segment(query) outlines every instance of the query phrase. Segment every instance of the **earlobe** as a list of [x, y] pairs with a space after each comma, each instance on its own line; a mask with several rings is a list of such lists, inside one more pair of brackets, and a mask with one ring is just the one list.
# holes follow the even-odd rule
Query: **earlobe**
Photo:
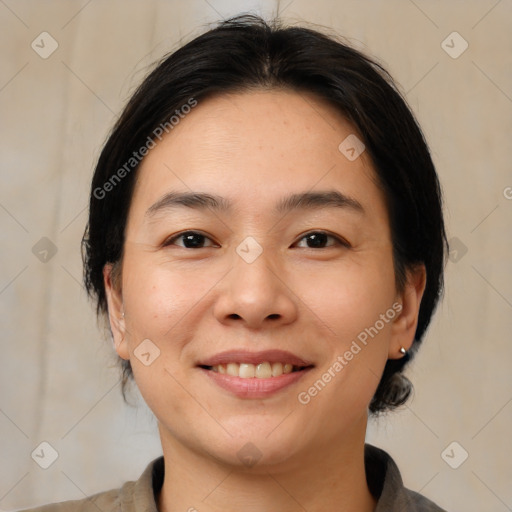
[[[392, 338], [389, 348], [388, 359], [398, 359], [402, 358], [412, 345], [416, 331], [420, 306], [426, 284], [426, 270], [424, 265], [422, 264], [408, 270], [406, 283], [398, 298], [401, 305], [401, 310], [399, 315], [393, 323]], [[405, 349], [405, 354], [401, 349]]]
[[109, 323], [113, 338], [115, 350], [121, 358], [129, 360], [129, 353], [126, 340], [126, 331], [123, 302], [121, 288], [117, 281], [113, 276], [114, 268], [113, 264], [109, 263], [104, 266], [103, 270], [104, 286], [107, 300]]

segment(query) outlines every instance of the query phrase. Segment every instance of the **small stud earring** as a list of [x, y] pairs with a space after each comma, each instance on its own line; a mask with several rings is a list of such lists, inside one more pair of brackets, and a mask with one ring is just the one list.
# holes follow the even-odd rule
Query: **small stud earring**
[[406, 355], [407, 352], [405, 348], [403, 347], [401, 347], [400, 350], [399, 350], [402, 355]]

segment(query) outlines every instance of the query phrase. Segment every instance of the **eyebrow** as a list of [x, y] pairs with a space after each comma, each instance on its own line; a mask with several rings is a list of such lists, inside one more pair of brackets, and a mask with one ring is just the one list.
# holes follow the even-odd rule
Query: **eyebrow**
[[[335, 190], [324, 191], [296, 193], [280, 199], [274, 207], [276, 213], [282, 214], [299, 209], [309, 210], [325, 208], [341, 208], [351, 210], [357, 213], [364, 214], [364, 209], [361, 203], [355, 199]], [[209, 209], [220, 212], [227, 212], [231, 210], [233, 205], [229, 200], [220, 196], [205, 193], [191, 192], [169, 192], [163, 196], [148, 209], [145, 214], [145, 218], [153, 218], [156, 214], [179, 207], [184, 207], [201, 210]]]

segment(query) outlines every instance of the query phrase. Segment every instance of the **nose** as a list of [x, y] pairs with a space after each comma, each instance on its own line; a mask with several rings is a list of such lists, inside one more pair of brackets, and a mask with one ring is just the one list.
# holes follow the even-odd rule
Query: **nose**
[[218, 295], [214, 307], [214, 315], [218, 321], [224, 324], [242, 324], [251, 329], [259, 329], [268, 326], [286, 325], [293, 322], [297, 317], [297, 308], [298, 298], [293, 292], [290, 286], [286, 281], [285, 273], [275, 264], [275, 260], [266, 250], [256, 260], [249, 263], [235, 253], [232, 268], [218, 286]]

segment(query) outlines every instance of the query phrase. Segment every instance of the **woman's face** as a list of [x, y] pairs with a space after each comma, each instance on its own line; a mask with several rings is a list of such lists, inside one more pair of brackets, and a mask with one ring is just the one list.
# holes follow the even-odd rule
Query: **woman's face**
[[[342, 441], [364, 433], [368, 407], [388, 358], [400, 358], [399, 346], [411, 346], [423, 284], [419, 278], [399, 294], [395, 287], [389, 221], [383, 194], [376, 184], [371, 164], [364, 151], [358, 158], [353, 127], [331, 108], [311, 95], [280, 91], [230, 94], [201, 101], [143, 160], [129, 211], [122, 267], [121, 289], [112, 288], [108, 266], [104, 275], [117, 354], [130, 361], [139, 390], [159, 421], [162, 443], [186, 448], [234, 465], [258, 459], [260, 464], [288, 463], [323, 453]], [[207, 199], [179, 198], [182, 194], [208, 194]]]

